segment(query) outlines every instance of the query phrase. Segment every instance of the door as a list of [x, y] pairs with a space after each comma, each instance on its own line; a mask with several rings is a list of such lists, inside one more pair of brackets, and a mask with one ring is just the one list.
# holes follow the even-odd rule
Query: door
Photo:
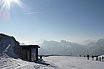
[[29, 62], [30, 58], [30, 53], [28, 49], [27, 51], [27, 59]]
[[36, 59], [36, 48], [31, 48], [31, 61], [35, 61]]

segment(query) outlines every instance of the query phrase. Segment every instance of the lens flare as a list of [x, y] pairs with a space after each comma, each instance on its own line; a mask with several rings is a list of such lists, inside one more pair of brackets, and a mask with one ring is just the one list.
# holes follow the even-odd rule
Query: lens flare
[[9, 8], [10, 8], [11, 0], [5, 0], [6, 3]]
[[[10, 14], [11, 4], [14, 3], [16, 3], [19, 7], [23, 8], [23, 5], [21, 1], [19, 0], [0, 0], [0, 18], [5, 16], [7, 13], [7, 11], [10, 16]], [[9, 17], [8, 14], [7, 17]], [[6, 12], [6, 13], [5, 14], [5, 12]]]

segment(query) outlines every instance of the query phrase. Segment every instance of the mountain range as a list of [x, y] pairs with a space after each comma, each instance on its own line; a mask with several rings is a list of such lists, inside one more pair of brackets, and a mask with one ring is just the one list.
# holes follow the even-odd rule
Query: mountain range
[[104, 53], [104, 39], [100, 39], [96, 41], [88, 40], [85, 42], [84, 40], [84, 44], [80, 44], [72, 42], [71, 42], [64, 40], [59, 41], [61, 42], [55, 41], [45, 41], [41, 44], [40, 45], [41, 48], [39, 50], [39, 54], [43, 55], [44, 54], [50, 55], [48, 54], [55, 55], [71, 55], [76, 56], [83, 55], [83, 56], [88, 54], [91, 55], [103, 55]]

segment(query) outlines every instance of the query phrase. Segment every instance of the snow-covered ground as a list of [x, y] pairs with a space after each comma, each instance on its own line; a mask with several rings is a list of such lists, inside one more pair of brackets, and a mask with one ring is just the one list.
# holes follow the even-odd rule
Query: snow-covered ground
[[0, 56], [0, 69], [54, 69], [54, 66], [52, 66], [44, 61], [40, 62], [39, 60], [37, 63], [34, 62], [30, 62], [19, 59], [14, 59], [14, 58], [7, 56], [9, 55], [3, 54], [4, 55]]
[[82, 57], [78, 57], [64, 56], [50, 56], [48, 57], [43, 57], [43, 60], [45, 61], [41, 62], [36, 62], [38, 63], [24, 61], [20, 59], [15, 59], [6, 57], [4, 58], [5, 57], [0, 57], [0, 69], [104, 69], [104, 62], [100, 61], [90, 60], [92, 59], [88, 60], [86, 58]]
[[63, 56], [52, 56], [44, 58], [44, 60], [51, 64], [55, 65], [56, 69], [104, 69], [104, 62], [98, 61], [93, 60], [93, 62], [90, 58], [90, 60], [85, 59], [87, 58], [81, 57], [77, 57]]

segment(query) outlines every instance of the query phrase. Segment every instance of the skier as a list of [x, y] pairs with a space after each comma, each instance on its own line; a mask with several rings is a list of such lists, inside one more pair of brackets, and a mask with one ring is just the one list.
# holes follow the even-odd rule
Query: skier
[[89, 55], [87, 53], [87, 58], [89, 61]]

